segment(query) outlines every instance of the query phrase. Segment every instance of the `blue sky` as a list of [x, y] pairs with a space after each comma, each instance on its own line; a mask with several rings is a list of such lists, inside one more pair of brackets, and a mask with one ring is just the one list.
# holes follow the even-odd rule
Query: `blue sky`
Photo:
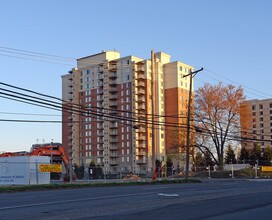
[[[197, 68], [202, 67], [206, 69], [195, 77], [195, 87], [197, 88], [205, 83], [215, 84], [219, 81], [236, 85], [243, 84], [248, 99], [258, 98], [263, 99], [272, 97], [271, 84], [272, 80], [270, 66], [272, 59], [272, 30], [271, 26], [272, 16], [271, 10], [272, 2], [268, 0], [230, 0], [226, 1], [204, 0], [137, 0], [94, 1], [86, 0], [57, 0], [38, 1], [30, 0], [20, 1], [10, 0], [1, 2], [0, 25], [1, 29], [0, 42], [0, 77], [3, 82], [33, 90], [53, 96], [61, 97], [61, 76], [75, 65], [75, 61], [65, 63], [54, 60], [57, 64], [20, 59], [8, 56], [21, 56], [17, 54], [6, 53], [2, 47], [7, 47], [44, 53], [73, 58], [77, 58], [107, 50], [115, 49], [120, 52], [122, 56], [133, 55], [146, 59], [150, 57], [150, 50], [163, 51], [171, 55], [172, 62], [178, 60], [189, 64]], [[29, 150], [32, 144], [39, 142], [61, 141], [61, 124], [44, 124], [0, 122], [0, 151], [10, 151]], [[60, 120], [60, 112], [31, 106], [0, 98], [0, 119], [9, 119]], [[6, 113], [46, 114], [51, 116], [10, 115]]]

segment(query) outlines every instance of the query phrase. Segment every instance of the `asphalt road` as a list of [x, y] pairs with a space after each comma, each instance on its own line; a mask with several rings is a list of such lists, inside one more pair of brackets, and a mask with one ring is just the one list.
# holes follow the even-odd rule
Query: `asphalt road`
[[207, 219], [211, 220], [216, 219], [272, 219], [272, 181], [268, 180], [210, 180], [202, 183], [190, 184], [156, 185], [134, 186], [126, 186], [95, 188], [90, 188], [70, 190], [60, 190], [36, 192], [27, 192], [7, 194], [0, 194], [0, 219], [37, 219], [41, 220], [46, 219], [97, 219], [101, 220], [108, 219], [128, 219], [132, 220], [153, 219]]

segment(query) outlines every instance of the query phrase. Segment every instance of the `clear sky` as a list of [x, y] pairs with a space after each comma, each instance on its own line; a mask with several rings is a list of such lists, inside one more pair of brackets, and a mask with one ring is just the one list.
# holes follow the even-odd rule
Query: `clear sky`
[[[75, 66], [75, 61], [66, 62], [53, 59], [45, 60], [55, 63], [32, 61], [40, 59], [36, 56], [26, 58], [29, 60], [17, 58], [26, 56], [19, 54], [12, 53], [4, 47], [75, 58], [86, 56], [106, 50], [118, 50], [122, 56], [133, 55], [146, 59], [150, 58], [150, 50], [161, 51], [171, 54], [171, 60], [185, 62], [197, 68], [204, 67], [205, 71], [198, 74], [195, 79], [195, 88], [207, 83], [215, 84], [220, 81], [237, 85], [243, 84], [248, 99], [263, 99], [272, 97], [271, 85], [272, 79], [270, 67], [272, 59], [271, 53], [272, 49], [272, 1], [268, 0], [204, 0], [113, 0], [76, 0], [48, 0], [44, 1], [28, 0], [21, 1], [10, 0], [1, 2], [0, 25], [1, 29], [0, 40], [0, 81], [39, 92], [54, 96], [61, 97], [61, 76]], [[29, 150], [32, 144], [45, 142], [56, 141], [61, 143], [61, 124], [20, 123], [0, 122], [0, 151], [10, 151]], [[32, 106], [0, 98], [0, 119], [61, 120], [60, 112]], [[23, 115], [21, 114], [46, 114], [44, 115]]]

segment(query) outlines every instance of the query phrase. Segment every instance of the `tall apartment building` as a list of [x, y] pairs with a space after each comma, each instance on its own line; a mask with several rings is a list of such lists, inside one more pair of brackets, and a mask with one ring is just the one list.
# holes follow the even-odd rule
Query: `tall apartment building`
[[263, 149], [267, 147], [271, 147], [272, 143], [272, 99], [259, 100], [255, 99], [256, 100], [250, 100], [243, 103], [248, 106], [250, 110], [250, 116], [246, 115], [241, 117], [241, 125], [242, 129], [244, 128], [241, 133], [242, 139], [242, 146], [243, 146], [250, 150], [254, 147], [254, 144], [260, 144]]
[[[121, 172], [131, 172], [139, 174], [145, 174], [152, 171], [152, 157], [164, 161], [167, 145], [167, 130], [164, 123], [177, 123], [177, 119], [165, 117], [167, 115], [175, 116], [186, 115], [187, 109], [186, 101], [188, 95], [189, 79], [183, 78], [183, 74], [187, 74], [192, 67], [179, 62], [170, 63], [170, 55], [160, 52], [154, 54], [154, 63], [149, 59], [145, 60], [134, 56], [120, 57], [120, 53], [116, 51], [105, 51], [97, 54], [77, 59], [77, 67], [73, 69], [67, 74], [62, 76], [63, 101], [63, 109], [62, 142], [64, 147], [73, 163], [79, 164], [88, 164], [92, 161], [103, 167], [104, 173], [115, 174]], [[155, 123], [152, 128], [152, 119]]]

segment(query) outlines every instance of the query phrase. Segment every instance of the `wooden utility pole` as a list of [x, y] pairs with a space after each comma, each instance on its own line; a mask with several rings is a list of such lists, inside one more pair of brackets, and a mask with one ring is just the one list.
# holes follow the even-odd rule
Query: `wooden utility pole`
[[190, 128], [191, 114], [191, 110], [192, 92], [192, 80], [195, 75], [199, 72], [203, 70], [203, 68], [200, 69], [196, 71], [192, 72], [189, 73], [189, 74], [182, 76], [185, 77], [190, 76], [190, 80], [189, 93], [188, 102], [187, 119], [187, 129], [186, 146], [186, 170], [185, 177], [187, 180], [189, 176], [189, 172], [190, 156]]
[[155, 139], [155, 130], [154, 123], [155, 105], [155, 96], [154, 81], [155, 63], [155, 55], [153, 49], [151, 52], [151, 95], [152, 113], [152, 170], [153, 174], [156, 168], [156, 156]]

